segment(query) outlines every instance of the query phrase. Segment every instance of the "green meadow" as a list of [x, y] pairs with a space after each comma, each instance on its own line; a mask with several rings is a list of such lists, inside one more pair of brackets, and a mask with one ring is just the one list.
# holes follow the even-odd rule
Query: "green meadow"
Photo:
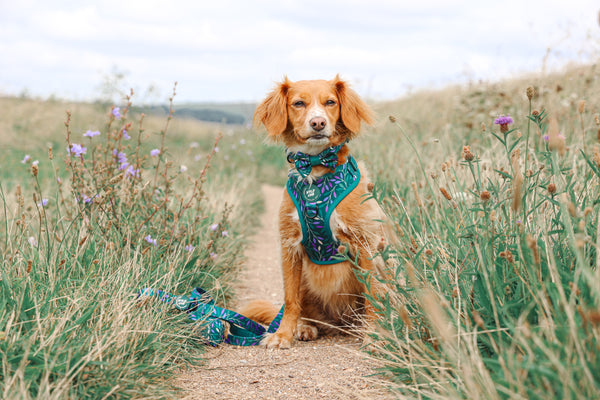
[[[600, 83], [595, 65], [569, 68], [562, 73], [418, 92], [392, 102], [371, 104], [378, 115], [377, 123], [351, 144], [351, 150], [367, 164], [374, 186], [372, 194], [386, 212], [393, 232], [377, 255], [386, 261], [387, 274], [379, 277], [387, 290], [373, 301], [381, 318], [365, 351], [382, 362], [381, 375], [396, 398], [467, 399], [595, 398], [600, 396], [600, 280], [599, 263]], [[159, 113], [136, 106], [134, 93], [117, 104], [76, 104], [55, 100], [42, 101], [26, 98], [0, 98], [3, 114], [0, 118], [0, 227], [0, 396], [7, 399], [122, 398], [172, 398], [177, 394], [169, 379], [181, 368], [202, 363], [201, 324], [194, 324], [165, 304], [138, 298], [138, 291], [148, 286], [172, 293], [189, 293], [195, 285], [207, 289], [220, 305], [228, 306], [248, 236], [253, 233], [262, 209], [260, 183], [284, 184], [287, 170], [283, 148], [264, 144], [263, 133], [254, 131], [246, 124], [205, 123], [177, 113], [177, 96]]]

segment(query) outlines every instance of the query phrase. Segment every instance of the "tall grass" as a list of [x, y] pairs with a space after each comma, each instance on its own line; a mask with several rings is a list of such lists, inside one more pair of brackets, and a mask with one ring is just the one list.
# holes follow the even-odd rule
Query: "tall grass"
[[[157, 304], [138, 301], [136, 292], [142, 287], [156, 287], [175, 293], [189, 293], [195, 285], [209, 290], [223, 303], [230, 294], [230, 285], [236, 274], [246, 236], [251, 230], [260, 204], [259, 192], [251, 183], [257, 174], [250, 161], [255, 157], [250, 149], [233, 149], [234, 145], [244, 147], [247, 131], [225, 132], [225, 137], [211, 133], [212, 139], [182, 137], [179, 130], [171, 137], [173, 110], [160, 127], [153, 121], [149, 132], [145, 125], [145, 115], [129, 115], [130, 101], [128, 97], [123, 105], [102, 110], [103, 124], [97, 116], [86, 119], [69, 112], [65, 116], [61, 141], [52, 133], [36, 146], [15, 145], [9, 159], [11, 170], [3, 169], [0, 191], [2, 210], [0, 236], [2, 263], [0, 276], [0, 397], [7, 399], [38, 398], [48, 399], [83, 398], [173, 398], [175, 391], [169, 379], [177, 369], [186, 364], [201, 362], [203, 342], [183, 316]], [[32, 121], [16, 119], [12, 126], [25, 126], [26, 131], [14, 134], [32, 137], [30, 130], [44, 130]], [[220, 169], [218, 174], [210, 173], [211, 164]], [[45, 145], [51, 148], [40, 155], [39, 148]]]
[[[444, 113], [442, 118], [432, 115], [430, 122], [412, 121], [405, 110], [394, 114], [394, 106], [388, 106], [392, 121], [385, 129], [387, 135], [401, 142], [375, 160], [376, 147], [365, 151], [375, 166], [382, 169], [374, 193], [391, 217], [399, 239], [380, 253], [390, 267], [389, 291], [377, 302], [382, 323], [374, 337], [378, 356], [385, 364], [385, 373], [393, 382], [392, 388], [400, 398], [596, 398], [600, 396], [600, 359], [597, 355], [600, 335], [600, 279], [598, 250], [600, 222], [600, 122], [598, 118], [598, 87], [593, 68], [573, 71], [577, 80], [537, 81], [534, 86], [515, 89], [508, 84], [505, 90], [471, 90], [465, 93], [454, 93], [445, 107], [429, 111]], [[510, 112], [515, 124], [506, 125], [494, 124], [496, 117]], [[471, 108], [470, 112], [452, 115], [447, 109]], [[428, 128], [438, 123], [436, 131]], [[565, 88], [569, 94], [562, 99]]]

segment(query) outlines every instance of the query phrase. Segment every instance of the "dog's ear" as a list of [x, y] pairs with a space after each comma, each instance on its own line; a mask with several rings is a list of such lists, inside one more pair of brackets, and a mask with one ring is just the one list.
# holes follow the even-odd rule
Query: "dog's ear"
[[291, 83], [285, 76], [283, 82], [277, 85], [274, 89], [263, 101], [256, 109], [254, 115], [253, 120], [254, 126], [264, 125], [270, 137], [275, 140], [285, 131], [288, 123], [287, 106], [287, 93]]
[[342, 122], [347, 129], [354, 134], [359, 133], [362, 121], [370, 125], [374, 123], [373, 114], [371, 110], [361, 99], [355, 91], [349, 88], [348, 84], [337, 75], [332, 81], [337, 93], [340, 105], [340, 115]]

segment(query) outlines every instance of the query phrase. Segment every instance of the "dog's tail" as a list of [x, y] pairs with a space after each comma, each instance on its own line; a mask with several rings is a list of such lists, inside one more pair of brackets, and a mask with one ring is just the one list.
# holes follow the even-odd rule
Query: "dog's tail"
[[239, 310], [239, 314], [265, 325], [268, 325], [275, 319], [280, 309], [270, 302], [266, 300], [255, 300], [244, 306]]

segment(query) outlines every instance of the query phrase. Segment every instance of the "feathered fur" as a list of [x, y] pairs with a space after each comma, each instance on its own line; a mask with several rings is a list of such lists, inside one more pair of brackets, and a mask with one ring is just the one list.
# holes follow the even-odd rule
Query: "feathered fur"
[[[279, 229], [281, 241], [281, 258], [284, 286], [285, 312], [278, 331], [264, 339], [266, 347], [286, 348], [290, 346], [294, 335], [300, 340], [313, 340], [329, 326], [346, 327], [374, 317], [372, 308], [363, 295], [367, 289], [355, 276], [354, 267], [349, 261], [331, 265], [316, 265], [308, 258], [301, 243], [302, 233], [296, 207], [285, 190], [279, 213]], [[276, 142], [282, 143], [290, 150], [316, 155], [326, 148], [344, 143], [359, 134], [362, 123], [373, 124], [373, 115], [370, 109], [346, 83], [337, 76], [332, 81], [320, 80], [292, 82], [285, 77], [255, 110], [254, 119], [255, 125], [264, 125], [270, 138]], [[362, 178], [356, 188], [340, 202], [330, 219], [333, 234], [342, 243], [348, 243], [348, 251], [354, 255], [358, 254], [359, 267], [364, 270], [373, 271], [381, 269], [381, 259], [374, 258], [378, 244], [384, 239], [383, 213], [374, 199], [364, 200], [368, 190], [368, 175], [363, 164], [359, 163]], [[277, 314], [277, 308], [267, 301], [257, 301], [249, 304], [241, 310], [242, 314], [266, 324]], [[331, 171], [323, 166], [314, 166], [309, 179], [315, 178]], [[345, 163], [350, 150], [345, 144], [338, 153], [339, 164]], [[372, 284], [369, 288], [374, 289], [378, 285]]]

